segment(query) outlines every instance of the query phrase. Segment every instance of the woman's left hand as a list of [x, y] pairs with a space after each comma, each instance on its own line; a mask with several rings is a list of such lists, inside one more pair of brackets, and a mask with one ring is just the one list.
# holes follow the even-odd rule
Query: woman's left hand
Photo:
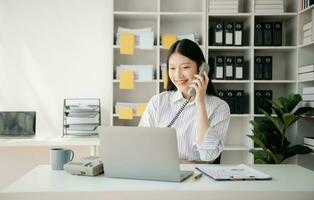
[[194, 101], [195, 100], [196, 105], [204, 104], [205, 97], [208, 84], [209, 80], [208, 76], [206, 72], [204, 72], [203, 76], [196, 74], [194, 75], [195, 79], [195, 80], [192, 81], [191, 87], [195, 88], [196, 94]]

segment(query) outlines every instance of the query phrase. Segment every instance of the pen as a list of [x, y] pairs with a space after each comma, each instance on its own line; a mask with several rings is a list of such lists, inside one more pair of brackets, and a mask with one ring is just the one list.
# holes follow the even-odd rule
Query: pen
[[193, 177], [193, 178], [195, 181], [202, 177], [202, 175], [204, 174], [200, 173], [199, 174]]

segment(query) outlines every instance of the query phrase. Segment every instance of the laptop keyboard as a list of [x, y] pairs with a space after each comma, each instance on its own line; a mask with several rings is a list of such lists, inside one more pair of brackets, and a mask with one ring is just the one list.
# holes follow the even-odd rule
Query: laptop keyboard
[[187, 175], [191, 173], [190, 171], [180, 171], [180, 177], [183, 178], [187, 176]]

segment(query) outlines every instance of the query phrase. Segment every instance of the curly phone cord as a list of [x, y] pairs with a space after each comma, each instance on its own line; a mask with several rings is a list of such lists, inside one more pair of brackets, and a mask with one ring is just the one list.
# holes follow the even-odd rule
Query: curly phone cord
[[190, 96], [189, 99], [184, 102], [182, 106], [179, 110], [175, 116], [167, 126], [169, 129], [177, 119], [181, 113], [184, 109], [185, 107], [189, 102], [191, 98]]

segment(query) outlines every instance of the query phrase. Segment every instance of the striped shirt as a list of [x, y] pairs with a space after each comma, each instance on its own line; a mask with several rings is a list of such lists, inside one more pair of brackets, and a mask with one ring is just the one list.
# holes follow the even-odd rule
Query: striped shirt
[[[217, 97], [206, 95], [205, 99], [205, 103], [210, 126], [208, 129], [202, 144], [196, 144], [196, 107], [194, 101], [188, 103], [180, 115], [171, 127], [176, 127], [178, 146], [179, 158], [185, 160], [208, 161], [212, 161], [219, 156], [223, 149], [230, 118], [230, 110], [228, 104], [224, 101]], [[182, 96], [181, 92], [177, 91], [167, 91], [156, 95], [151, 98], [143, 114], [139, 124], [140, 127], [167, 127], [167, 126], [177, 113], [186, 100]]]

